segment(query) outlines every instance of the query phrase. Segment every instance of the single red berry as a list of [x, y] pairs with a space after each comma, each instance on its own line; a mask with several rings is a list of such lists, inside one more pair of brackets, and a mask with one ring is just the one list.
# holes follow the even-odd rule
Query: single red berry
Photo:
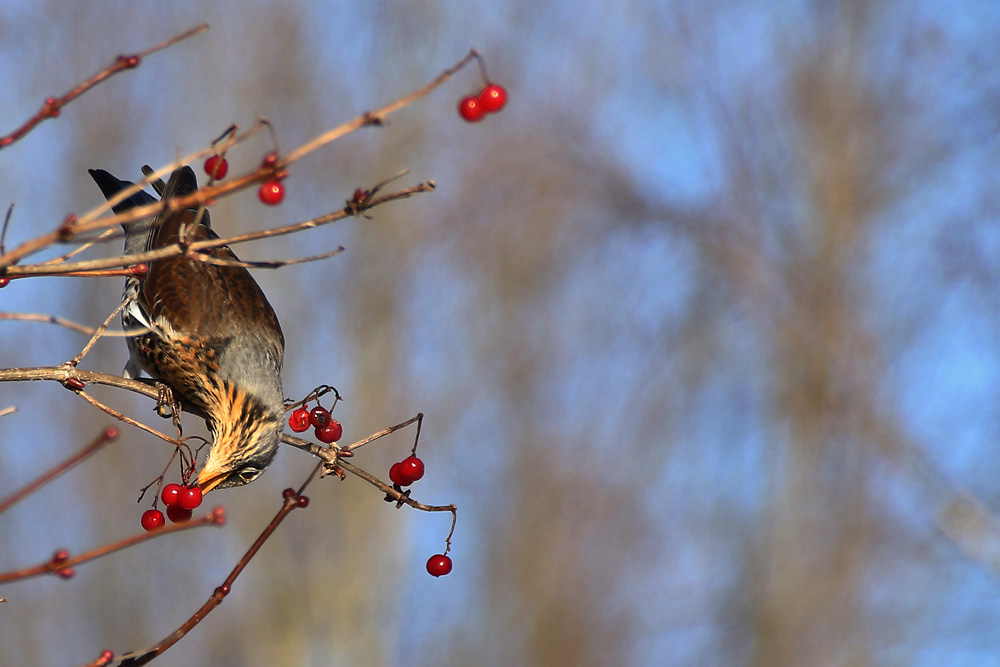
[[272, 180], [263, 184], [260, 188], [258, 193], [260, 201], [266, 205], [273, 206], [280, 204], [284, 196], [284, 186], [279, 180]]
[[56, 574], [63, 579], [69, 579], [75, 576], [75, 569], [71, 568], [65, 568], [57, 571]]
[[226, 159], [219, 155], [213, 155], [207, 159], [204, 165], [205, 172], [211, 177], [217, 180], [224, 179], [228, 173], [228, 163]]
[[6, 287], [10, 282], [10, 278], [4, 277], [0, 277], [0, 288]]
[[402, 470], [402, 462], [397, 462], [392, 465], [389, 472], [390, 480], [395, 484], [401, 487], [411, 485], [411, 481], [406, 478]]
[[141, 521], [142, 528], [147, 531], [150, 531], [165, 526], [165, 518], [162, 512], [157, 509], [149, 509], [142, 514]]
[[501, 110], [507, 104], [507, 92], [503, 87], [496, 84], [492, 84], [483, 89], [478, 98], [479, 103], [485, 113], [495, 113]]
[[314, 407], [309, 415], [311, 423], [313, 426], [319, 429], [326, 427], [330, 422], [331, 417], [330, 412], [321, 406]]
[[96, 663], [98, 665], [108, 665], [113, 661], [114, 657], [114, 653], [109, 650], [104, 650], [100, 655]]
[[400, 462], [401, 474], [411, 483], [415, 482], [423, 477], [425, 469], [424, 464], [421, 459], [415, 456], [410, 456]]
[[309, 428], [311, 423], [309, 411], [305, 407], [301, 407], [292, 412], [289, 418], [289, 425], [293, 432], [302, 432]]
[[64, 562], [69, 559], [70, 555], [68, 551], [64, 549], [58, 549], [53, 555], [51, 561], [52, 563], [56, 564]]
[[458, 106], [458, 111], [461, 117], [468, 122], [478, 122], [484, 117], [485, 112], [481, 103], [477, 97], [471, 96], [461, 100]]
[[449, 574], [452, 570], [452, 559], [446, 555], [439, 554], [431, 557], [427, 562], [426, 568], [429, 574], [435, 577], [439, 577]]
[[167, 517], [174, 523], [184, 523], [191, 519], [192, 515], [192, 510], [188, 509], [185, 509], [175, 505], [167, 508]]
[[202, 502], [203, 492], [196, 484], [192, 486], [182, 487], [179, 494], [177, 506], [186, 510], [192, 510], [198, 507]]
[[164, 486], [161, 495], [161, 499], [166, 507], [172, 507], [177, 505], [179, 501], [179, 498], [182, 487], [178, 484], [172, 483]]
[[343, 429], [341, 424], [335, 419], [331, 419], [328, 425], [323, 428], [317, 428], [315, 431], [316, 438], [322, 442], [327, 443], [337, 442], [343, 435]]
[[285, 488], [282, 493], [283, 498], [288, 499], [296, 496], [296, 491], [292, 488]]
[[309, 506], [310, 500], [308, 497], [301, 495], [297, 497], [297, 506], [300, 508], [305, 508]]

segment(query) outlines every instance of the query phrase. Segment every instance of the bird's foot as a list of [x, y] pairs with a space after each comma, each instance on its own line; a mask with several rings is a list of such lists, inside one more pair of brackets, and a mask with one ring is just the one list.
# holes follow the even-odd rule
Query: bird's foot
[[172, 389], [167, 385], [158, 381], [156, 387], [158, 394], [156, 407], [156, 411], [162, 418], [171, 418], [174, 425], [180, 433], [181, 428], [180, 421], [180, 416], [182, 409], [180, 401], [175, 398]]

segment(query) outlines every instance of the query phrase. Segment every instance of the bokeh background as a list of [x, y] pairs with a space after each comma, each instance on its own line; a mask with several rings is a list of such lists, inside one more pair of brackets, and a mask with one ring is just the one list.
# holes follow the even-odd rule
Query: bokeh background
[[[486, 55], [491, 76], [510, 90], [509, 108], [475, 126], [460, 121], [454, 105], [481, 85], [473, 67], [378, 129], [364, 129], [293, 165], [283, 206], [265, 209], [250, 191], [216, 204], [214, 224], [225, 235], [307, 219], [340, 207], [353, 192], [409, 167], [403, 186], [435, 178], [438, 191], [333, 226], [236, 249], [246, 259], [290, 258], [345, 246], [335, 259], [255, 273], [280, 317], [286, 337], [285, 395], [299, 397], [321, 382], [336, 385], [347, 398], [336, 410], [350, 441], [424, 411], [421, 453], [429, 470], [414, 492], [427, 503], [460, 505], [452, 575], [435, 581], [424, 572], [425, 559], [443, 549], [449, 517], [395, 509], [358, 479], [315, 483], [309, 510], [294, 513], [248, 569], [222, 606], [156, 664], [175, 665], [979, 665], [1000, 661], [1000, 481], [1000, 301], [1000, 3], [981, 1], [746, 0], [313, 2], [79, 2], [9, 0], [0, 7], [0, 132], [11, 131], [41, 105], [110, 62], [204, 21], [212, 29], [112, 79], [0, 154], [0, 203], [16, 202], [7, 247], [54, 228], [66, 213], [87, 211], [103, 201], [85, 169], [101, 166], [126, 179], [202, 147], [231, 123], [270, 118], [285, 151], [339, 123], [419, 88], [475, 46]], [[258, 483], [209, 497], [229, 510], [230, 524], [161, 539], [80, 567], [75, 579], [39, 578], [0, 588], [0, 665], [67, 665], [150, 645], [172, 631], [206, 600], [313, 461], [289, 448]], [[119, 441], [0, 518], [0, 570], [38, 563], [60, 546], [78, 553], [139, 531], [138, 490], [156, 476], [169, 454], [162, 442], [128, 427]], [[0, 421], [0, 497], [92, 438], [110, 420], [53, 382], [0, 386], [0, 405], [20, 408]], [[16, 281], [0, 292], [0, 312], [46, 312], [96, 326], [120, 301], [120, 279]], [[78, 352], [85, 337], [50, 325], [4, 322], [0, 339], [0, 367], [58, 365]], [[366, 448], [355, 462], [382, 476], [412, 442], [407, 432]], [[150, 401], [117, 391], [94, 391], [110, 404], [161, 428]], [[85, 359], [84, 368], [119, 373], [125, 344], [108, 338]], [[229, 155], [236, 172], [254, 168], [270, 145], [261, 139]]]

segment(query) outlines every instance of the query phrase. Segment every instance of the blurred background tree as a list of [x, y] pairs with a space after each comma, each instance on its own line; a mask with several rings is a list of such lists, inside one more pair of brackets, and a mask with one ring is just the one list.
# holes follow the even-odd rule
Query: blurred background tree
[[[317, 485], [308, 511], [294, 513], [214, 615], [160, 661], [167, 665], [989, 664], [1000, 651], [995, 510], [1000, 492], [992, 466], [1000, 421], [997, 294], [1000, 7], [995, 2], [753, 1], [298, 3], [175, 2], [155, 8], [128, 2], [12, 2], [0, 10], [0, 130], [12, 130], [42, 103], [110, 61], [205, 20], [212, 29], [100, 87], [0, 156], [2, 199], [17, 202], [7, 244], [26, 239], [102, 201], [85, 170], [101, 166], [124, 178], [202, 146], [231, 123], [271, 118], [283, 148], [421, 86], [475, 45], [512, 96], [507, 110], [475, 126], [458, 120], [454, 104], [480, 85], [471, 69], [381, 129], [366, 129], [294, 165], [283, 206], [265, 210], [251, 193], [222, 201], [212, 210], [217, 228], [230, 234], [308, 218], [340, 206], [354, 191], [407, 167], [440, 185], [434, 194], [377, 210], [373, 216], [241, 250], [245, 260], [296, 256], [344, 245], [348, 252], [326, 262], [255, 274], [281, 318], [287, 341], [285, 385], [289, 397], [330, 382], [347, 397], [337, 410], [350, 441], [422, 411], [427, 414], [421, 450], [429, 469], [416, 497], [460, 505], [452, 575], [435, 581], [422, 572], [426, 557], [442, 549], [448, 519], [393, 509], [356, 479]], [[277, 506], [280, 490], [305, 476], [310, 457], [286, 450], [259, 483], [217, 495], [232, 519], [226, 530], [190, 532], [84, 566], [70, 582], [51, 577], [4, 587], [0, 618], [3, 663], [73, 665], [100, 652], [145, 646], [176, 627], [216, 586]], [[80, 551], [138, 529], [137, 491], [163, 466], [164, 446], [128, 428], [121, 441], [0, 519], [0, 562], [6, 567], [44, 560], [57, 545]], [[97, 432], [109, 420], [55, 385], [0, 387], [0, 403], [21, 409], [0, 421], [0, 490], [11, 489]], [[121, 281], [17, 280], [0, 293], [0, 310], [49, 312], [96, 325], [119, 302]], [[0, 366], [49, 365], [73, 357], [84, 337], [43, 325], [7, 323], [0, 348]], [[382, 475], [408, 448], [408, 435], [366, 450], [358, 464]], [[117, 373], [125, 361], [124, 343], [108, 339], [88, 357], [89, 368]], [[149, 400], [105, 392], [107, 402], [154, 421]], [[235, 170], [255, 167], [265, 145], [229, 156]]]

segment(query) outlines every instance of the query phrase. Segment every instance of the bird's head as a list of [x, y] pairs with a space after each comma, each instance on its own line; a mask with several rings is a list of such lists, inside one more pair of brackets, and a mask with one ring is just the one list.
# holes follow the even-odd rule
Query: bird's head
[[196, 482], [204, 494], [212, 490], [241, 486], [256, 480], [272, 462], [278, 450], [283, 424], [281, 414], [270, 413], [251, 400], [221, 418], [208, 422], [214, 438], [206, 460]]

